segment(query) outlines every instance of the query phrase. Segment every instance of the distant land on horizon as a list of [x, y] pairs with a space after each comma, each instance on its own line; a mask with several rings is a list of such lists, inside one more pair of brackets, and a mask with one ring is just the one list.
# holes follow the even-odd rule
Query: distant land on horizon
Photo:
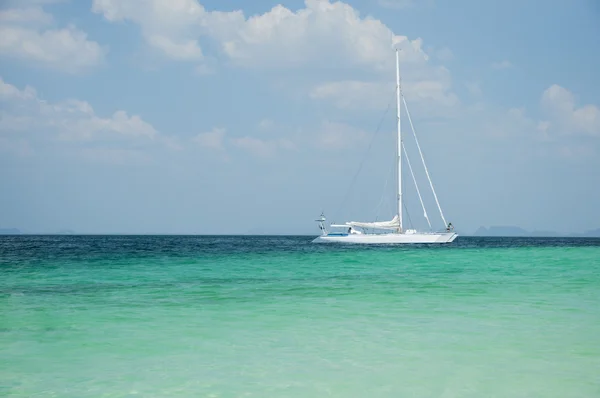
[[[39, 233], [32, 233], [19, 230], [21, 229], [13, 228], [0, 228], [0, 235], [34, 235]], [[61, 230], [57, 232], [51, 233], [42, 233], [40, 234], [47, 235], [73, 235], [77, 234], [77, 233], [71, 230], [65, 229], [66, 230]]]
[[20, 229], [15, 228], [0, 228], [0, 235], [18, 235], [23, 233], [19, 230]]
[[600, 228], [586, 231], [582, 233], [578, 233], [566, 234], [553, 231], [538, 230], [528, 231], [520, 227], [514, 226], [493, 226], [487, 227], [481, 226], [472, 234], [468, 234], [464, 236], [499, 237], [600, 237]]
[[[457, 231], [460, 236], [489, 237], [600, 237], [600, 228], [589, 230], [582, 233], [576, 233], [566, 234], [553, 231], [540, 230], [528, 231], [520, 227], [514, 226], [491, 226], [489, 227], [481, 226], [474, 232], [470, 234], [462, 231]], [[165, 233], [154, 233], [150, 234], [140, 233], [133, 234], [113, 233], [85, 233], [81, 234], [69, 229], [65, 229], [52, 233], [25, 232], [15, 228], [0, 228], [0, 235], [100, 235], [191, 235], [189, 234]], [[318, 235], [318, 232], [312, 233], [291, 233], [279, 230], [278, 231], [259, 228], [253, 228], [244, 233], [232, 234], [217, 234], [220, 235], [279, 236], [292, 235], [305, 235], [307, 236]], [[212, 235], [210, 234], [196, 234], [199, 235]]]

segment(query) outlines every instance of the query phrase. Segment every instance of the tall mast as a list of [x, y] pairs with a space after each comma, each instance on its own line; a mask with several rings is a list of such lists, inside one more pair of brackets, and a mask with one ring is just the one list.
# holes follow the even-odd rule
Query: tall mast
[[399, 223], [399, 232], [403, 232], [402, 200], [402, 145], [401, 122], [401, 104], [400, 100], [401, 94], [400, 75], [399, 66], [399, 51], [396, 47], [396, 80], [397, 110], [397, 142], [398, 180], [398, 193], [397, 200]]

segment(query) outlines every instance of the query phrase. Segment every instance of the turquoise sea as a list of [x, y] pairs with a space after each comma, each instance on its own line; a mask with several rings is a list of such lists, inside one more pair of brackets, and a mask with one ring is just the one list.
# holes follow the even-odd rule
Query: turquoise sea
[[494, 397], [587, 398], [600, 397], [600, 239], [460, 238], [449, 246], [375, 247], [313, 245], [309, 237], [102, 236], [0, 236], [0, 397], [350, 397]]

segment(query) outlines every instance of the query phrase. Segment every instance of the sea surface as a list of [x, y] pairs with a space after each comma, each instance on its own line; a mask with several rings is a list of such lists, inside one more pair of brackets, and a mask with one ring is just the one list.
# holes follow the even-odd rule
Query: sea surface
[[600, 398], [600, 239], [484, 238], [460, 237], [450, 246], [370, 247], [310, 244], [312, 237], [155, 236], [0, 236], [0, 396], [13, 397], [394, 397]]

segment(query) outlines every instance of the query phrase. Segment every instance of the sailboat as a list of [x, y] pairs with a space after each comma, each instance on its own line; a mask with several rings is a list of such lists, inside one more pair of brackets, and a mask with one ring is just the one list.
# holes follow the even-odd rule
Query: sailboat
[[[365, 244], [408, 244], [423, 243], [427, 244], [440, 243], [452, 243], [458, 236], [451, 223], [447, 223], [435, 192], [414, 128], [407, 105], [402, 92], [400, 76], [399, 59], [399, 50], [396, 48], [396, 88], [397, 122], [397, 174], [398, 178], [397, 185], [397, 213], [390, 221], [364, 222], [353, 221], [342, 224], [333, 224], [329, 226], [334, 231], [329, 231], [325, 224], [326, 219], [323, 213], [317, 221], [322, 234], [312, 241], [318, 243], [342, 243]], [[401, 104], [404, 104], [408, 118], [426, 174], [442, 219], [446, 228], [439, 232], [429, 231], [425, 232], [404, 228], [403, 213], [402, 171], [403, 152], [406, 158], [426, 220], [431, 228], [431, 223], [428, 216], [404, 146], [401, 125]]]

